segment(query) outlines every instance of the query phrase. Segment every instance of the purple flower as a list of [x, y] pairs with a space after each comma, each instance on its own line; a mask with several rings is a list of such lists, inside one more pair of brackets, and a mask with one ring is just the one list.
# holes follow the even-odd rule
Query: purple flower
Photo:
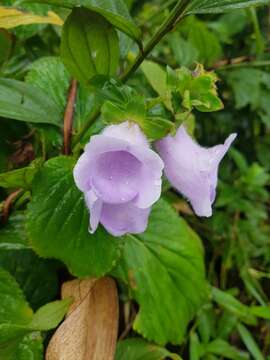
[[146, 138], [137, 125], [127, 121], [118, 125], [112, 125], [105, 128], [103, 132], [99, 135], [92, 136], [89, 143], [85, 146], [85, 151], [79, 159], [74, 169], [74, 178], [77, 186], [84, 194], [86, 203], [90, 211], [90, 232], [93, 233], [97, 229], [99, 222], [114, 236], [120, 236], [126, 233], [139, 233], [144, 232], [147, 226], [148, 218], [152, 205], [159, 199], [161, 192], [161, 178], [164, 165], [160, 157], [152, 150], [151, 150]]
[[165, 164], [165, 173], [171, 184], [189, 200], [195, 212], [199, 216], [203, 216], [208, 217], [212, 215], [212, 205], [216, 196], [216, 189], [218, 177], [218, 167], [220, 162], [236, 137], [236, 134], [231, 134], [227, 139], [224, 144], [215, 146], [207, 149], [202, 147], [193, 140], [188, 134], [183, 126], [181, 126], [174, 137], [168, 136], [157, 142], [156, 147]]

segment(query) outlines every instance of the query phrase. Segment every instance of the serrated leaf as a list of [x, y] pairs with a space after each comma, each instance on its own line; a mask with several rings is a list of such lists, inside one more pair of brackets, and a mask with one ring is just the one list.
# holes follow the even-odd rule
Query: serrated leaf
[[256, 360], [263, 360], [265, 359], [257, 344], [252, 335], [245, 326], [239, 323], [237, 326], [237, 329], [243, 341], [247, 348], [254, 358]]
[[248, 353], [242, 351], [237, 349], [236, 347], [232, 346], [227, 342], [221, 339], [215, 339], [215, 340], [205, 346], [205, 351], [217, 355], [224, 356], [228, 359], [237, 360], [247, 360], [250, 358]]
[[42, 338], [39, 332], [35, 332], [25, 336], [19, 345], [18, 348], [17, 352], [14, 359], [12, 360], [43, 360], [43, 349]]
[[28, 207], [27, 216], [27, 229], [31, 245], [40, 256], [60, 259], [67, 265], [72, 273], [77, 276], [101, 276], [110, 271], [120, 256], [121, 240], [113, 237], [107, 233], [101, 226], [95, 234], [91, 235], [88, 230], [89, 224], [89, 213], [85, 204], [83, 195], [76, 187], [73, 178], [72, 170], [74, 165], [73, 159], [66, 157], [58, 157], [48, 161], [34, 179], [32, 199]]
[[8, 29], [16, 27], [21, 25], [38, 24], [48, 24], [59, 25], [59, 26], [63, 25], [63, 21], [58, 15], [51, 11], [49, 11], [47, 16], [41, 16], [26, 12], [21, 11], [14, 8], [4, 7], [0, 7], [0, 28]]
[[244, 8], [253, 6], [258, 5], [266, 5], [270, 3], [270, 0], [192, 0], [185, 10], [185, 13], [190, 14], [221, 13], [227, 11]]
[[45, 123], [60, 126], [62, 119], [58, 109], [54, 101], [47, 97], [43, 91], [29, 84], [17, 80], [0, 78], [0, 116], [23, 121], [37, 123]]
[[23, 0], [24, 3], [44, 3], [61, 6], [62, 7], [72, 8], [78, 6], [83, 6], [103, 16], [114, 26], [121, 31], [125, 33], [139, 43], [141, 42], [141, 33], [139, 28], [135, 24], [129, 14], [128, 9], [125, 3], [121, 0], [62, 0]]
[[150, 343], [142, 339], [138, 338], [132, 338], [134, 339], [129, 339], [121, 341], [117, 344], [117, 349], [116, 353], [115, 360], [161, 360], [165, 359], [177, 360], [181, 360], [181, 357], [179, 355], [171, 353], [166, 349]]
[[85, 8], [74, 8], [65, 23], [63, 29], [61, 45], [61, 57], [68, 70], [75, 78], [83, 83], [87, 83], [96, 75], [104, 75], [111, 76], [115, 74], [118, 65], [119, 57], [119, 42], [117, 34], [114, 28], [105, 18], [98, 14]]
[[[114, 274], [129, 284], [133, 298], [139, 303], [140, 309], [134, 323], [133, 328], [148, 339], [162, 345], [168, 342], [178, 344], [182, 343], [189, 322], [205, 300], [207, 286], [204, 275], [203, 252], [200, 240], [183, 219], [179, 217], [165, 201], [161, 199], [153, 208], [148, 227], [145, 233], [136, 236], [127, 234], [120, 264]], [[148, 319], [151, 313], [151, 321]]]

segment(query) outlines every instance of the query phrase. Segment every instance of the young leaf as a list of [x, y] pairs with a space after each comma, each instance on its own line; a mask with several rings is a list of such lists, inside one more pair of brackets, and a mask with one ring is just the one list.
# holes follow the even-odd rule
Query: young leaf
[[40, 256], [60, 259], [67, 265], [72, 273], [77, 276], [101, 276], [110, 271], [120, 256], [121, 240], [113, 237], [106, 233], [104, 229], [100, 227], [96, 233], [92, 235], [88, 232], [89, 220], [89, 213], [85, 204], [83, 196], [80, 191], [76, 188], [73, 178], [72, 170], [74, 165], [73, 159], [65, 157], [58, 157], [48, 161], [34, 179], [32, 199], [28, 207], [26, 224], [30, 242], [34, 249]]
[[220, 13], [231, 10], [244, 8], [257, 5], [265, 5], [269, 4], [270, 0], [192, 0], [187, 7], [185, 12], [188, 14], [195, 14], [216, 13]]
[[51, 11], [49, 12], [47, 16], [41, 16], [26, 12], [21, 11], [14, 8], [0, 7], [0, 28], [8, 29], [16, 27], [21, 25], [36, 24], [44, 24], [63, 25], [63, 21], [58, 15]]
[[111, 76], [115, 74], [118, 65], [119, 55], [119, 42], [117, 34], [115, 30], [109, 22], [105, 18], [98, 14], [85, 8], [74, 8], [64, 25], [62, 36], [61, 51], [61, 56], [64, 63], [72, 75], [77, 79], [83, 83], [89, 82], [94, 75], [106, 75]]
[[[148, 339], [162, 345], [168, 342], [179, 345], [183, 340], [187, 325], [205, 300], [207, 289], [204, 275], [203, 252], [200, 240], [183, 219], [179, 217], [165, 201], [161, 200], [153, 207], [148, 227], [145, 233], [138, 235], [126, 235], [122, 259], [114, 274], [130, 285], [132, 296], [140, 305], [140, 309], [134, 323], [133, 328]], [[148, 320], [151, 312], [151, 321]]]
[[0, 116], [23, 121], [37, 123], [45, 123], [60, 126], [62, 119], [61, 115], [54, 101], [46, 96], [46, 95], [43, 91], [23, 82], [11, 79], [0, 78]]
[[171, 353], [166, 349], [150, 343], [142, 339], [138, 338], [132, 338], [134, 339], [129, 339], [121, 341], [117, 344], [117, 349], [116, 353], [115, 360], [159, 360], [167, 359], [176, 360], [181, 360], [181, 357], [179, 355]]
[[78, 6], [83, 6], [94, 12], [96, 12], [108, 20], [112, 25], [132, 38], [140, 44], [141, 42], [141, 33], [139, 28], [135, 24], [129, 14], [127, 6], [123, 0], [71, 0], [23, 0], [23, 3], [44, 3], [61, 6], [61, 7], [72, 8]]
[[72, 302], [72, 299], [63, 299], [65, 300], [60, 300], [49, 303], [45, 305], [37, 310], [28, 326], [30, 329], [42, 331], [54, 329], [61, 322], [69, 307]]
[[169, 91], [167, 84], [167, 78], [166, 71], [162, 69], [159, 65], [153, 62], [149, 61], [144, 61], [141, 66], [141, 68], [145, 76], [153, 88], [163, 100], [166, 107], [171, 111], [173, 110], [172, 108]]

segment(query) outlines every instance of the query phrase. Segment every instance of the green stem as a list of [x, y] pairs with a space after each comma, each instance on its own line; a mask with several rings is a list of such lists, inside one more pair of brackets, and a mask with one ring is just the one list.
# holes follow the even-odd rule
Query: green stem
[[264, 52], [265, 44], [263, 37], [260, 30], [260, 27], [257, 14], [256, 9], [252, 7], [252, 8], [247, 9], [249, 15], [253, 24], [255, 38], [256, 44], [256, 52], [257, 56], [261, 55]]
[[173, 9], [168, 17], [163, 23], [154, 35], [150, 40], [145, 47], [144, 51], [138, 55], [134, 63], [122, 77], [121, 80], [125, 83], [131, 75], [136, 71], [145, 59], [151, 52], [154, 48], [168, 32], [172, 30], [176, 23], [181, 17], [183, 14], [185, 9], [189, 2], [189, 0], [179, 0]]
[[[151, 52], [154, 48], [167, 33], [172, 30], [177, 22], [183, 15], [184, 11], [190, 0], [179, 0], [173, 9], [168, 17], [159, 28], [157, 31], [147, 44], [143, 52], [138, 55], [134, 63], [122, 77], [121, 80], [125, 83], [133, 73], [137, 70], [144, 60]], [[86, 122], [82, 128], [74, 138], [72, 144], [74, 148], [81, 140], [89, 128], [98, 117], [100, 114], [100, 110], [97, 110], [87, 122]]]
[[225, 65], [221, 67], [215, 69], [216, 72], [224, 71], [238, 68], [253, 67], [266, 67], [270, 66], [270, 60], [264, 60], [260, 61], [248, 61], [240, 63], [232, 64]]

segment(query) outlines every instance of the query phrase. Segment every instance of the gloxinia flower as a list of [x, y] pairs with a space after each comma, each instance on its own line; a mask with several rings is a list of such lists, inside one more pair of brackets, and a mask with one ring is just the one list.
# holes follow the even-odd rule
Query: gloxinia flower
[[172, 186], [180, 192], [189, 200], [195, 212], [199, 216], [203, 216], [208, 217], [212, 215], [212, 205], [216, 196], [216, 189], [218, 178], [218, 167], [220, 162], [236, 137], [236, 134], [231, 134], [227, 139], [224, 144], [215, 146], [210, 148], [203, 148], [189, 136], [183, 125], [178, 130], [175, 136], [167, 136], [156, 143], [156, 147], [165, 165], [165, 173]]
[[74, 168], [74, 177], [76, 185], [84, 194], [86, 203], [90, 212], [90, 232], [94, 233], [100, 222], [113, 236], [120, 236], [126, 233], [140, 233], [146, 230], [151, 207], [159, 198], [161, 193], [161, 178], [164, 165], [158, 154], [151, 150], [146, 138], [137, 124], [126, 121], [118, 125], [107, 126], [100, 135], [92, 136], [83, 153]]

